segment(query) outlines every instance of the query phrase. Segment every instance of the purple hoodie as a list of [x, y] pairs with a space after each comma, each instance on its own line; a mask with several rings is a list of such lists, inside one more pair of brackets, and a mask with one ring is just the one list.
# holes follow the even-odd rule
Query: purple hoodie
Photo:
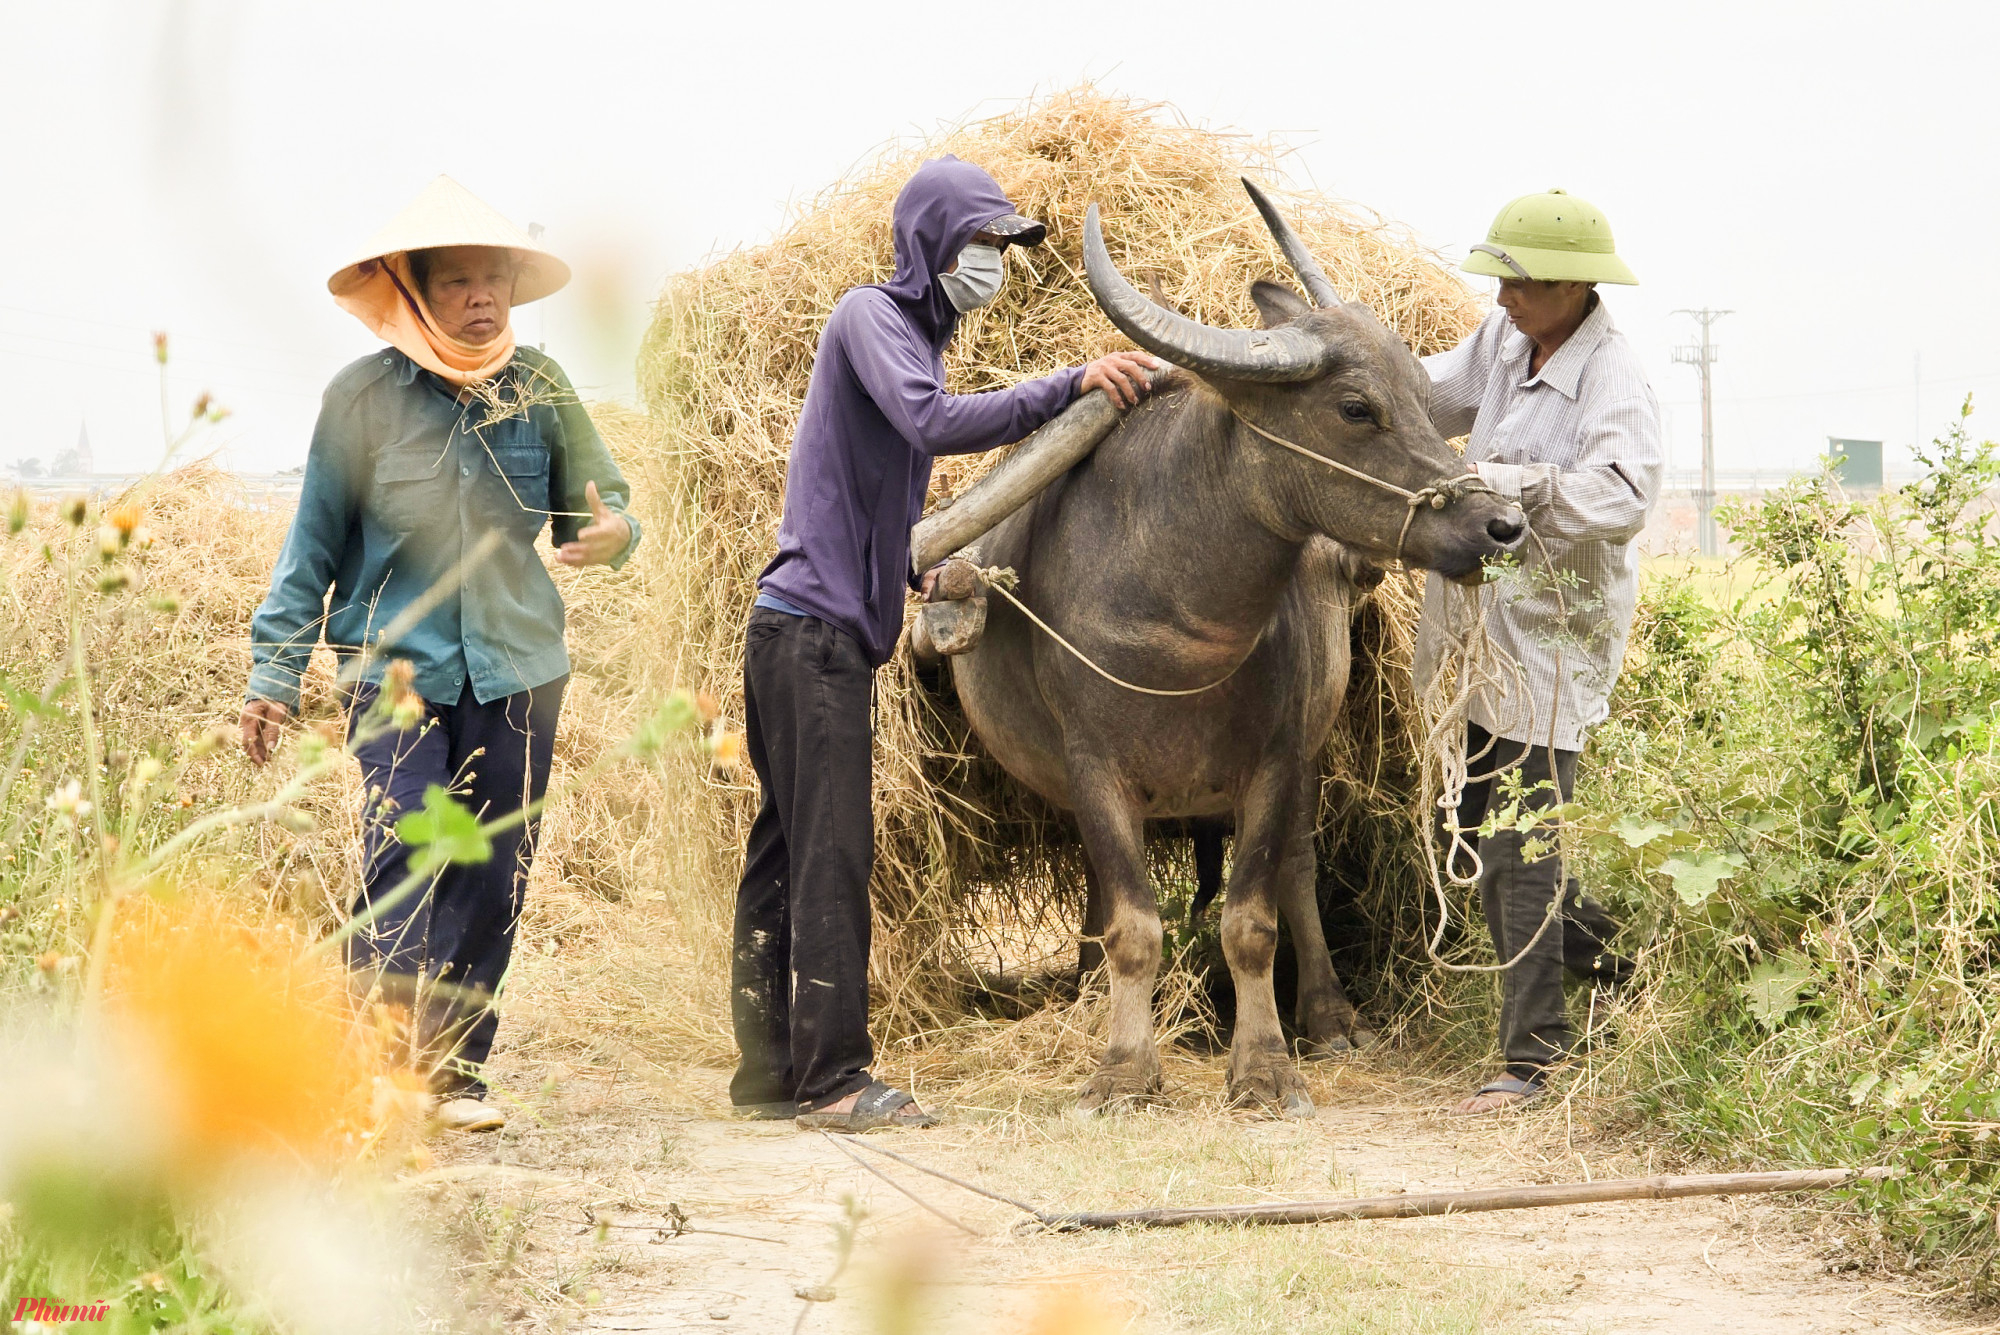
[[942, 353], [956, 329], [958, 315], [936, 278], [988, 222], [1016, 211], [987, 172], [950, 155], [924, 163], [898, 195], [893, 212], [897, 271], [888, 283], [853, 288], [838, 301], [825, 325], [791, 451], [777, 553], [758, 578], [759, 588], [850, 633], [876, 667], [888, 661], [900, 632], [909, 570], [909, 530], [921, 517], [935, 455], [979, 452], [1021, 439], [1068, 406], [1081, 384], [1082, 368], [1072, 368], [1001, 391], [967, 395], [945, 393]]

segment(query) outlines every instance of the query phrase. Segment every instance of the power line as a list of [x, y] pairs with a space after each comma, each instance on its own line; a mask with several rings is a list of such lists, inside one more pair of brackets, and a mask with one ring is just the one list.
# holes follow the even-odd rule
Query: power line
[[[0, 309], [47, 319], [60, 320], [150, 335], [158, 327], [43, 310], [7, 303], [0, 303]], [[269, 351], [271, 346], [267, 343], [218, 338], [196, 332], [184, 332], [174, 335], [196, 341], [256, 351]]]
[[[0, 338], [23, 339], [47, 345], [74, 348], [143, 360], [150, 366], [157, 366], [156, 357], [149, 346], [126, 348], [0, 328]], [[174, 358], [174, 365], [207, 365], [254, 375], [270, 375], [310, 381], [319, 379], [314, 373], [271, 367], [263, 367], [211, 357], [197, 352]]]
[[[1904, 382], [1837, 389], [1789, 391], [1768, 394], [1721, 396], [1715, 398], [1714, 402], [1726, 405], [1780, 401], [1908, 393], [1911, 382]], [[2000, 372], [1987, 371], [1964, 375], [1924, 376], [1920, 384], [1928, 387], [1974, 385], [2000, 379]], [[1700, 400], [1663, 400], [1662, 405], [1695, 406]]]
[[[152, 378], [157, 376], [157, 366], [137, 366], [111, 362], [94, 362], [76, 358], [16, 350], [0, 350], [0, 364], [9, 358], [25, 358], [75, 366], [96, 371], [104, 371]], [[175, 370], [174, 377], [196, 382], [210, 388], [225, 388], [256, 394], [270, 394], [293, 398], [317, 400], [321, 395], [303, 390], [264, 385], [254, 385], [228, 380], [219, 380]]]

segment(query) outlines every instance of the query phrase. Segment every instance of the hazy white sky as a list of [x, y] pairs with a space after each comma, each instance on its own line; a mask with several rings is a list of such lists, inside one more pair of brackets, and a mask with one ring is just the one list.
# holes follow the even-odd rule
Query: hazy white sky
[[301, 462], [321, 387], [376, 341], [326, 296], [324, 277], [437, 172], [448, 172], [520, 222], [543, 222], [549, 241], [615, 293], [622, 320], [573, 289], [520, 315], [518, 327], [603, 393], [626, 387], [639, 318], [664, 274], [779, 227], [789, 201], [808, 196], [886, 141], [1088, 77], [1113, 90], [1173, 103], [1194, 121], [1290, 138], [1299, 177], [1403, 222], [1456, 259], [1510, 196], [1558, 184], [1600, 205], [1644, 286], [1609, 291], [1613, 312], [1645, 359], [1666, 410], [1676, 469], [1699, 459], [1694, 374], [1668, 355], [1692, 330], [1676, 307], [1733, 307], [1717, 328], [1718, 452], [1724, 467], [1774, 467], [1808, 460], [1830, 435], [1886, 438], [1896, 459], [1917, 429], [1940, 431], [1965, 392], [2000, 393], [1996, 43], [2000, 8], [1988, 3], [1471, 4], [1027, 3], [948, 10], [935, 4], [435, 3], [428, 1], [0, 0], [7, 40], [0, 47], [0, 391], [8, 401], [0, 458], [57, 454], [87, 420], [101, 469], [145, 466], [159, 449], [160, 409], [149, 331], [173, 332], [172, 415], [209, 388], [236, 413], [217, 435], [233, 465], [258, 472]]

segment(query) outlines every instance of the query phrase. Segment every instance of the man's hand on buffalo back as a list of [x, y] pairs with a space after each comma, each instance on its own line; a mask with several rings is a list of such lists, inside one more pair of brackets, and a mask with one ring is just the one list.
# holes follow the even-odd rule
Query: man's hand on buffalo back
[[1123, 410], [1132, 406], [1149, 391], [1150, 385], [1146, 373], [1160, 365], [1156, 359], [1142, 352], [1119, 352], [1106, 355], [1085, 365], [1079, 395], [1101, 388], [1117, 408]]
[[275, 701], [252, 699], [245, 703], [241, 717], [241, 739], [244, 751], [253, 763], [260, 766], [266, 763], [279, 742], [283, 726], [289, 715], [288, 707]]

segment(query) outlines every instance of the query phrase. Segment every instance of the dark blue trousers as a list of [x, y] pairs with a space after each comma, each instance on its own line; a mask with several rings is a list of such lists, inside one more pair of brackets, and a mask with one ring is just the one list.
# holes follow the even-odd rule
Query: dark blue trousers
[[[423, 886], [388, 907], [349, 940], [348, 964], [366, 986], [379, 982], [386, 998], [411, 1005], [416, 1041], [425, 1056], [439, 1063], [435, 1086], [440, 1092], [484, 1094], [477, 1070], [490, 1053], [499, 1020], [490, 1003], [508, 969], [533, 854], [536, 820], [492, 836], [492, 857], [484, 863], [448, 865]], [[443, 785], [485, 822], [543, 798], [550, 773], [554, 734], [567, 676], [546, 684], [481, 705], [468, 684], [454, 705], [424, 702], [424, 717], [407, 731], [386, 727], [356, 743], [357, 733], [373, 726], [366, 718], [378, 688], [366, 683], [350, 694], [348, 737], [364, 776], [364, 882], [353, 911], [359, 914], [406, 879], [413, 849], [396, 838], [393, 827], [404, 814], [422, 809], [428, 785]]]
[[873, 859], [871, 710], [873, 671], [855, 639], [823, 620], [760, 608], [753, 610], [746, 634], [745, 689], [747, 748], [761, 787], [762, 803], [748, 836], [735, 913], [731, 1012], [742, 1060], [729, 1088], [735, 1105], [794, 1101], [807, 1108], [827, 1105], [868, 1086], [873, 1050], [868, 1028], [870, 921], [869, 882]]

